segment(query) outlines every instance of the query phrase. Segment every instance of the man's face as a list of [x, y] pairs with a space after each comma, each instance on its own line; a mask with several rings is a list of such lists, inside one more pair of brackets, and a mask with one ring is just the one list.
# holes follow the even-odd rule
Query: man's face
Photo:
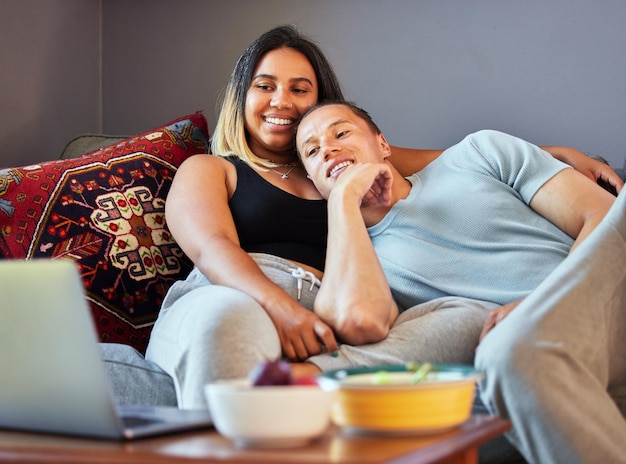
[[322, 195], [327, 199], [337, 178], [348, 168], [353, 164], [365, 162], [380, 163], [390, 154], [390, 148], [382, 134], [377, 134], [362, 118], [358, 116], [348, 107], [341, 105], [327, 105], [315, 110], [303, 119], [298, 128], [296, 138], [296, 145], [304, 166], [309, 176]]

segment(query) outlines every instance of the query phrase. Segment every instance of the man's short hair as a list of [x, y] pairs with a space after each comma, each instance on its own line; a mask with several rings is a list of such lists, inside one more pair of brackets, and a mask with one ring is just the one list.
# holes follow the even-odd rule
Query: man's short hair
[[351, 110], [354, 114], [365, 122], [376, 135], [383, 133], [373, 120], [369, 113], [352, 102], [343, 100], [327, 100], [313, 106], [305, 112], [300, 120], [300, 122], [311, 113], [320, 108], [333, 105], [342, 106]]

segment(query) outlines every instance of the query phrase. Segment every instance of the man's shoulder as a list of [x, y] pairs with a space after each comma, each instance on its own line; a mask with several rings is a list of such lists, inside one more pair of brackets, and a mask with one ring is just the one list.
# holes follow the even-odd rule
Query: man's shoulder
[[512, 147], [515, 143], [515, 137], [500, 131], [489, 129], [483, 129], [467, 135], [457, 143], [444, 151], [440, 157], [443, 165], [471, 168], [495, 156], [499, 156], [503, 152], [508, 151], [506, 147]]
[[555, 160], [548, 153], [543, 151], [536, 145], [528, 141], [517, 136], [500, 131], [491, 129], [483, 129], [467, 135], [459, 144], [459, 147], [465, 155], [472, 152], [480, 156], [474, 158], [474, 162], [478, 158], [483, 158], [490, 164], [496, 163], [498, 165], [503, 163], [507, 165], [511, 164], [515, 165], [526, 162], [530, 159], [538, 159], [545, 158], [551, 161]]
[[492, 129], [482, 129], [469, 134], [459, 143], [469, 144], [479, 151], [491, 148], [499, 148], [504, 144], [508, 145], [514, 143], [524, 143], [524, 141], [510, 134], [500, 131]]

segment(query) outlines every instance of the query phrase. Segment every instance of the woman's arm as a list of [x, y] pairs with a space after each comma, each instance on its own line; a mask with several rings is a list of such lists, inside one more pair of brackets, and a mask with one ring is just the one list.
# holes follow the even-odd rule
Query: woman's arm
[[433, 150], [406, 148], [391, 146], [392, 154], [387, 158], [391, 163], [400, 173], [403, 177], [407, 177], [421, 170], [440, 155], [445, 150]]
[[268, 279], [255, 262], [239, 245], [238, 236], [228, 204], [229, 199], [236, 186], [236, 173], [233, 165], [224, 159], [210, 155], [196, 155], [185, 161], [175, 175], [166, 203], [166, 217], [168, 226], [180, 247], [201, 271], [212, 283], [226, 286], [245, 292], [258, 302], [267, 312], [277, 329], [285, 356], [292, 360], [302, 360], [321, 352], [322, 344], [330, 351], [336, 350], [337, 346], [332, 330], [316, 315], [302, 306], [281, 288]]
[[[624, 183], [614, 170], [608, 165], [597, 160], [591, 158], [574, 148], [562, 146], [542, 146], [541, 148], [549, 153], [555, 158], [569, 165], [603, 187], [615, 194], [619, 193], [623, 187]], [[430, 150], [392, 147], [392, 156], [388, 159], [404, 177], [409, 176], [416, 172], [421, 170], [440, 155], [444, 150]]]

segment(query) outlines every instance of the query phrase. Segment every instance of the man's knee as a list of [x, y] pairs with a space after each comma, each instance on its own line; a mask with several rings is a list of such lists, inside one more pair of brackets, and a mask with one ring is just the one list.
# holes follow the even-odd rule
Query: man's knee
[[507, 334], [498, 334], [497, 332], [488, 334], [479, 345], [476, 352], [475, 365], [478, 370], [483, 372], [487, 375], [507, 376], [517, 377], [520, 370], [526, 370], [529, 364], [532, 363], [536, 355], [530, 343], [521, 337], [516, 338]]

